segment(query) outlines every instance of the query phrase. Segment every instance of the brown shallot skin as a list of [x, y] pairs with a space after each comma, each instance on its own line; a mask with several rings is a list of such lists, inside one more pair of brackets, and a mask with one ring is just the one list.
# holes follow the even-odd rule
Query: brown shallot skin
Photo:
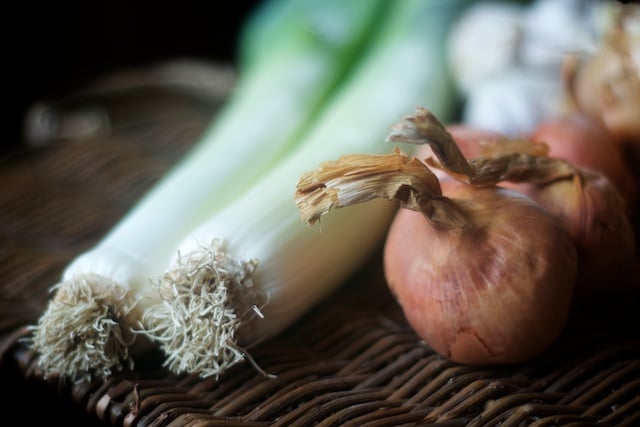
[[[635, 205], [638, 195], [637, 183], [632, 174], [620, 148], [606, 128], [595, 121], [581, 114], [569, 114], [547, 119], [539, 123], [530, 135], [522, 135], [533, 143], [545, 144], [548, 151], [544, 153], [541, 145], [540, 154], [565, 160], [578, 167], [600, 172], [607, 176], [616, 187], [630, 209]], [[471, 127], [463, 124], [447, 125], [447, 129], [466, 158], [480, 157], [493, 154], [493, 145], [502, 143], [507, 139], [501, 134], [490, 130]]]
[[636, 244], [633, 227], [624, 209], [624, 204], [608, 179], [598, 172], [584, 171], [583, 175], [577, 176], [572, 180], [564, 180], [555, 182], [543, 187], [529, 187], [531, 196], [560, 220], [576, 243], [580, 266], [576, 291], [576, 296], [580, 298], [593, 298], [628, 286], [636, 256]]
[[636, 234], [626, 203], [613, 183], [603, 174], [599, 172], [582, 168], [574, 177], [539, 185], [513, 182], [501, 182], [500, 186], [518, 191], [532, 198], [559, 220], [574, 241], [577, 249], [579, 265], [575, 295], [577, 299], [591, 299], [634, 286], [632, 280], [637, 257]]
[[548, 145], [550, 156], [563, 159], [579, 167], [602, 173], [615, 185], [624, 201], [630, 215], [637, 209], [638, 185], [620, 148], [606, 128], [596, 121], [581, 114], [568, 114], [563, 116], [545, 120], [538, 124], [530, 136], [533, 141], [542, 142]]
[[489, 150], [492, 144], [504, 138], [501, 133], [486, 129], [482, 129], [459, 123], [447, 126], [447, 130], [451, 135], [465, 157], [470, 158], [479, 157], [485, 154], [485, 150]]
[[[450, 134], [463, 155], [468, 159], [492, 154], [494, 145], [505, 139], [503, 134], [487, 129], [483, 129], [460, 123], [447, 125], [446, 129]], [[416, 152], [416, 156], [421, 159], [432, 156], [429, 146], [420, 146]], [[434, 172], [440, 180], [446, 180], [452, 178], [447, 174], [435, 168]]]
[[[572, 233], [576, 236], [588, 233], [580, 251], [585, 263], [591, 266], [583, 272], [580, 280], [579, 295], [589, 298], [594, 298], [613, 289], [640, 286], [640, 262], [637, 251], [637, 242], [640, 237], [640, 205], [638, 171], [631, 168], [634, 163], [633, 157], [625, 153], [624, 146], [616, 141], [611, 133], [598, 122], [578, 113], [548, 120], [539, 124], [531, 136], [532, 140], [545, 142], [550, 148], [550, 155], [562, 158], [578, 166], [601, 173], [608, 178], [618, 191], [628, 217], [629, 221], [615, 216], [618, 210], [613, 210], [612, 216], [604, 221], [592, 221], [592, 224], [599, 225], [595, 232], [587, 232], [588, 218], [573, 226]], [[591, 187], [602, 187], [594, 191], [584, 192], [584, 197], [614, 198], [613, 191], [607, 189], [608, 183], [601, 177], [592, 179]], [[620, 205], [619, 200], [592, 201], [593, 205], [606, 204], [613, 207]], [[578, 194], [573, 194], [575, 206]], [[565, 188], [573, 184], [564, 182]], [[608, 221], [610, 227], [605, 227]], [[596, 250], [588, 248], [601, 248]]]
[[470, 226], [454, 230], [435, 229], [421, 212], [400, 209], [392, 222], [384, 248], [384, 273], [389, 287], [402, 308], [408, 322], [420, 337], [438, 353], [456, 362], [474, 365], [516, 363], [532, 359], [549, 347], [563, 331], [569, 315], [577, 271], [577, 256], [575, 246], [565, 230], [547, 211], [527, 197], [512, 190], [493, 187], [477, 188], [451, 180], [442, 182], [443, 194], [452, 199], [464, 211]]
[[[580, 299], [593, 299], [608, 293], [634, 286], [637, 262], [636, 233], [633, 223], [637, 209], [637, 188], [621, 155], [620, 151], [607, 131], [594, 121], [582, 115], [569, 115], [548, 120], [539, 124], [530, 137], [534, 143], [544, 143], [548, 148], [547, 156], [564, 160], [579, 168], [578, 173], [571, 179], [560, 180], [544, 185], [535, 185], [522, 182], [499, 182], [500, 187], [513, 189], [529, 196], [558, 218], [575, 242], [579, 259], [579, 268], [575, 296]], [[493, 154], [492, 146], [504, 140], [501, 135], [491, 131], [456, 124], [447, 128], [464, 155], [469, 158]]]

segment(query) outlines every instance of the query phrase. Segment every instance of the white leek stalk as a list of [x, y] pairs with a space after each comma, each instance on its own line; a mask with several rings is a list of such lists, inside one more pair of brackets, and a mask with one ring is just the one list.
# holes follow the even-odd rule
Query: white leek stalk
[[[231, 98], [193, 149], [120, 220], [102, 240], [72, 261], [64, 271], [53, 298], [37, 324], [32, 329], [31, 346], [39, 355], [40, 366], [45, 377], [54, 373], [79, 379], [91, 376], [105, 377], [132, 364], [132, 351], [146, 347], [143, 339], [135, 340], [145, 306], [160, 301], [156, 292], [150, 292], [149, 277], [163, 273], [177, 245], [194, 226], [237, 197], [291, 148], [356, 60], [384, 10], [380, 1], [360, 0], [345, 2], [341, 0], [275, 0], [267, 3], [254, 24], [250, 21], [245, 42], [246, 70], [240, 70], [238, 85]], [[269, 45], [258, 51], [251, 44], [262, 37], [269, 39]]]
[[403, 0], [392, 4], [387, 23], [377, 36], [378, 40], [353, 73], [300, 144], [267, 175], [240, 198], [196, 228], [177, 248], [177, 254], [169, 270], [156, 282], [164, 303], [144, 310], [144, 323], [152, 327], [146, 332], [159, 342], [167, 357], [165, 366], [177, 373], [198, 373], [203, 376], [216, 376], [249, 356], [245, 350], [281, 332], [352, 274], [382, 241], [393, 213], [393, 205], [384, 202], [379, 209], [343, 211], [330, 220], [322, 230], [307, 228], [301, 220], [293, 198], [298, 177], [321, 161], [352, 152], [381, 153], [391, 148], [384, 142], [389, 124], [398, 119], [409, 106], [425, 103], [444, 117], [451, 117], [455, 99], [444, 52], [444, 41], [452, 20], [465, 4], [464, 0], [448, 1]]

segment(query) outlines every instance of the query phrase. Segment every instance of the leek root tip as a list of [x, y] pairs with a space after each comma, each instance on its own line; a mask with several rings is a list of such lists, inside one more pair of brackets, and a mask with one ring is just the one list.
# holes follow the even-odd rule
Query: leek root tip
[[68, 377], [75, 381], [89, 380], [93, 377], [105, 378], [125, 367], [133, 369], [133, 360], [129, 353], [129, 346], [133, 343], [134, 335], [121, 326], [121, 322], [125, 317], [129, 307], [127, 294], [125, 290], [108, 279], [95, 275], [85, 275], [66, 281], [58, 285], [56, 295], [51, 301], [35, 326], [30, 327], [32, 335], [26, 339], [33, 350], [39, 354], [39, 366], [45, 379], [53, 374]]
[[147, 328], [144, 333], [150, 338], [159, 342], [166, 355], [165, 366], [175, 373], [199, 373], [201, 377], [218, 376], [229, 368], [245, 359], [245, 353], [236, 342], [238, 329], [256, 316], [255, 307], [258, 300], [252, 277], [257, 265], [256, 261], [241, 261], [227, 255], [222, 249], [220, 242], [215, 240], [210, 247], [203, 247], [184, 257], [179, 257], [176, 267], [170, 270], [155, 283], [159, 290], [163, 302], [145, 311], [142, 322]]

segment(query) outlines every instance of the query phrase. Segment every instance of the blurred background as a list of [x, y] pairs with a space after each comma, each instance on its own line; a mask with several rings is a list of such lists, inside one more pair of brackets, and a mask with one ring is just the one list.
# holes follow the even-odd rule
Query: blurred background
[[36, 101], [57, 99], [92, 82], [96, 78], [121, 69], [151, 65], [178, 58], [186, 58], [218, 62], [234, 60], [236, 41], [241, 24], [260, 0], [247, 0], [221, 3], [188, 1], [168, 2], [109, 0], [94, 1], [28, 2], [15, 2], [10, 9], [3, 11], [5, 90], [2, 91], [6, 114], [2, 124], [0, 139], [3, 151], [15, 147], [20, 141], [25, 111]]

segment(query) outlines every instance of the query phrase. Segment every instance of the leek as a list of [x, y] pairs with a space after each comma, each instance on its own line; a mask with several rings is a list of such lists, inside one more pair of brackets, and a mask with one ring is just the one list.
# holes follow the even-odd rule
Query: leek
[[311, 230], [301, 221], [293, 198], [298, 177], [320, 161], [352, 152], [365, 153], [384, 153], [390, 146], [384, 143], [389, 124], [397, 120], [409, 106], [426, 103], [439, 117], [452, 118], [456, 100], [445, 59], [445, 40], [448, 28], [466, 2], [462, 0], [448, 1], [403, 0], [394, 2], [387, 21], [355, 72], [349, 75], [309, 132], [280, 163], [238, 199], [194, 229], [177, 248], [172, 266], [154, 281], [164, 303], [144, 307], [143, 323], [150, 328], [143, 332], [158, 342], [166, 357], [166, 367], [177, 373], [198, 373], [203, 377], [220, 375], [230, 366], [250, 358], [247, 350], [281, 332], [352, 274], [382, 241], [394, 211], [393, 205], [384, 202], [378, 209], [342, 211], [328, 220], [321, 232]]
[[[159, 301], [158, 294], [149, 287], [149, 277], [162, 273], [180, 240], [198, 223], [239, 196], [299, 141], [299, 137], [325, 104], [363, 50], [386, 9], [385, 2], [368, 0], [274, 0], [266, 3], [253, 21], [249, 21], [240, 56], [247, 69], [240, 69], [237, 86], [228, 102], [193, 149], [159, 182], [93, 247], [76, 257], [63, 272], [60, 283], [53, 287], [55, 294], [27, 340], [39, 356], [39, 363], [45, 377], [54, 373], [78, 379], [94, 376], [105, 377], [125, 367], [132, 368], [134, 352], [148, 348], [148, 343], [133, 331], [139, 327], [144, 305]], [[269, 45], [257, 44], [264, 38]]]

